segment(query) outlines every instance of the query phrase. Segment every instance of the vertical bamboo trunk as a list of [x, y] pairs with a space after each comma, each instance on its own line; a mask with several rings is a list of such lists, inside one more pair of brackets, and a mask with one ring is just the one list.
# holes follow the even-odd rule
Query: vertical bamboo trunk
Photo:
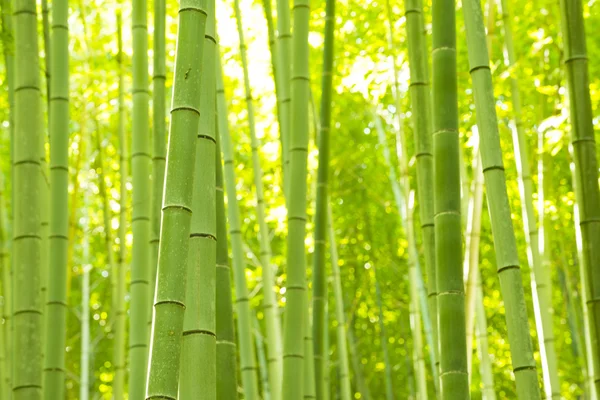
[[[374, 112], [374, 120], [378, 135], [378, 140], [383, 150], [384, 158], [389, 170], [388, 174], [400, 220], [400, 223], [406, 235], [409, 255], [408, 260], [408, 275], [411, 276], [416, 272], [416, 262], [417, 254], [415, 236], [411, 235], [412, 231], [409, 220], [409, 213], [411, 212], [409, 204], [409, 197], [410, 189], [408, 171], [408, 163], [405, 143], [401, 138], [402, 134], [397, 128], [399, 154], [398, 156], [400, 163], [402, 176], [398, 181], [395, 170], [391, 162], [391, 158], [385, 132], [379, 116]], [[423, 344], [421, 338], [421, 319], [418, 295], [417, 279], [409, 279], [410, 293], [410, 315], [412, 335], [415, 340], [413, 354], [415, 355], [413, 367], [417, 373], [417, 380], [421, 379], [424, 381], [418, 381], [418, 387], [422, 389], [426, 388], [423, 351]], [[425, 392], [420, 391], [419, 394], [424, 400], [427, 396], [426, 389]]]
[[131, 158], [133, 191], [132, 196], [132, 232], [133, 236], [130, 293], [129, 363], [129, 398], [134, 399], [142, 399], [145, 393], [148, 357], [148, 329], [147, 322], [150, 311], [150, 292], [151, 259], [150, 241], [151, 219], [150, 199], [151, 195], [150, 180], [151, 159], [149, 137], [149, 103], [150, 97], [148, 89], [148, 56], [147, 2], [143, 0], [132, 0], [133, 84], [132, 89], [133, 100], [132, 121], [132, 141]]
[[235, 335], [231, 291], [231, 269], [229, 265], [229, 259], [227, 241], [227, 232], [223, 183], [223, 168], [221, 160], [220, 140], [220, 127], [217, 119], [216, 168], [216, 205], [217, 227], [216, 280], [216, 326], [217, 342], [216, 346], [217, 356], [217, 400], [232, 400], [237, 399], [237, 372]]
[[469, 399], [465, 331], [464, 289], [462, 275], [462, 255], [460, 187], [458, 122], [457, 98], [455, 0], [434, 0], [432, 8], [433, 21], [433, 128], [434, 182], [434, 213], [437, 287], [440, 358], [441, 399]]
[[581, 0], [561, 0], [561, 10], [562, 30], [564, 41], [564, 55], [567, 77], [568, 95], [570, 106], [571, 140], [573, 148], [575, 165], [576, 199], [578, 206], [579, 229], [583, 246], [583, 265], [582, 286], [586, 293], [592, 352], [590, 356], [593, 361], [594, 378], [596, 393], [600, 388], [600, 302], [600, 271], [597, 267], [600, 263], [600, 192], [598, 184], [598, 168], [589, 85], [587, 52], [582, 4]]
[[10, 399], [11, 386], [11, 373], [10, 371], [12, 367], [9, 354], [11, 349], [9, 320], [7, 317], [10, 312], [11, 303], [10, 298], [11, 294], [10, 287], [10, 270], [9, 247], [7, 236], [7, 228], [5, 190], [6, 189], [4, 174], [0, 171], [0, 274], [2, 281], [2, 285], [0, 289], [2, 292], [2, 315], [3, 323], [0, 329], [0, 368], [1, 372], [0, 391], [2, 398]]
[[117, 30], [118, 52], [117, 56], [118, 68], [118, 111], [119, 163], [119, 226], [118, 230], [119, 250], [117, 257], [117, 270], [115, 297], [115, 307], [113, 357], [114, 372], [113, 385], [113, 400], [122, 400], [124, 396], [124, 389], [126, 369], [125, 346], [126, 313], [125, 308], [125, 278], [127, 265], [126, 261], [127, 205], [127, 190], [126, 186], [127, 176], [127, 143], [125, 137], [125, 119], [122, 37], [122, 26], [121, 13], [117, 10]]
[[316, 398], [316, 393], [314, 365], [314, 346], [312, 334], [311, 313], [310, 301], [307, 295], [306, 302], [306, 308], [304, 324], [304, 356], [306, 361], [304, 363], [304, 399], [307, 400]]
[[384, 322], [383, 305], [380, 286], [376, 271], [375, 269], [375, 281], [376, 299], [379, 316], [379, 330], [385, 368], [385, 391], [387, 400], [393, 400], [394, 398], [392, 379], [392, 373], [387, 344], [388, 340]]
[[325, 18], [322, 80], [321, 93], [321, 104], [318, 145], [319, 153], [314, 236], [315, 245], [313, 263], [313, 315], [314, 363], [316, 396], [317, 400], [324, 400], [329, 389], [325, 381], [327, 370], [324, 362], [325, 354], [329, 350], [324, 346], [325, 338], [328, 334], [328, 327], [325, 317], [328, 294], [327, 287], [325, 258], [327, 234], [327, 211], [329, 168], [329, 148], [331, 124], [332, 90], [332, 81], [334, 57], [335, 0], [327, 0]]
[[224, 178], [226, 184], [228, 215], [230, 225], [229, 232], [231, 240], [234, 282], [235, 290], [235, 305], [237, 316], [237, 327], [240, 352], [240, 366], [242, 383], [245, 399], [250, 400], [258, 400], [257, 368], [255, 358], [255, 351], [252, 339], [251, 316], [246, 278], [245, 255], [243, 248], [240, 213], [237, 201], [235, 170], [231, 137], [229, 131], [227, 120], [227, 105], [224, 92], [221, 64], [217, 68], [217, 105], [218, 123], [224, 160]]
[[[4, 41], [3, 52], [5, 63], [5, 79], [7, 84], [9, 115], [10, 153], [11, 163], [14, 158], [14, 63], [14, 41], [12, 23], [13, 18], [12, 13], [11, 0], [3, 0], [1, 4], [2, 32]], [[6, 262], [2, 271], [2, 288], [4, 299], [3, 308], [4, 330], [4, 337], [7, 351], [5, 355], [8, 368], [6, 370], [3, 376], [7, 386], [7, 394], [6, 396], [9, 400], [12, 390], [12, 335], [13, 331], [12, 314], [12, 274], [15, 257], [13, 256]], [[13, 220], [14, 210], [14, 201], [15, 191], [13, 186], [11, 193], [11, 203], [12, 211], [11, 220]], [[8, 229], [5, 233], [7, 242], [10, 241], [11, 233]], [[11, 181], [14, 182], [14, 168], [11, 168]], [[5, 210], [5, 208], [0, 206], [0, 208]]]
[[490, 360], [487, 331], [487, 324], [485, 310], [483, 302], [483, 293], [481, 283], [481, 275], [478, 273], [476, 283], [477, 287], [476, 294], [476, 333], [477, 345], [480, 362], [480, 370], [482, 385], [482, 396], [483, 400], [496, 400], [493, 371], [492, 370], [492, 361]]
[[263, 173], [260, 161], [260, 144], [256, 136], [255, 127], [253, 102], [250, 84], [246, 52], [246, 46], [243, 32], [242, 17], [238, 0], [234, 2], [243, 72], [244, 76], [244, 85], [247, 105], [249, 130], [252, 152], [252, 167], [254, 174], [254, 182], [256, 193], [256, 210], [259, 227], [260, 253], [260, 259], [262, 268], [263, 290], [263, 304], [268, 344], [267, 349], [268, 355], [269, 379], [273, 400], [280, 399], [282, 375], [282, 349], [281, 326], [279, 316], [279, 309], [275, 292], [275, 284], [274, 269], [271, 263], [271, 250], [269, 232], [266, 222], [266, 211], [263, 186]]
[[42, 26], [44, 49], [44, 73], [46, 80], [46, 94], [47, 98], [48, 114], [52, 113], [50, 109], [51, 93], [51, 66], [52, 54], [51, 45], [49, 13], [48, 0], [41, 0], [41, 6]]
[[[154, 57], [152, 102], [153, 106], [153, 135], [152, 172], [152, 191], [151, 220], [152, 233], [151, 242], [150, 290], [150, 299], [153, 300], [155, 288], [160, 229], [160, 218], [163, 194], [164, 177], [166, 158], [166, 101], [165, 97], [166, 67], [166, 4], [165, 0], [154, 0]], [[148, 323], [151, 324], [151, 310]]]
[[[550, 269], [543, 268], [539, 244], [543, 244], [543, 238], [538, 235], [538, 226], [534, 212], [533, 197], [533, 185], [531, 169], [529, 162], [529, 147], [524, 126], [521, 117], [521, 102], [517, 76], [519, 68], [515, 68], [516, 58], [512, 35], [512, 21], [507, 0], [502, 0], [502, 15], [504, 27], [505, 47], [505, 63], [511, 74], [510, 84], [514, 123], [512, 127], [515, 156], [518, 160], [517, 167], [519, 174], [519, 183], [524, 225], [528, 247], [528, 259], [531, 270], [531, 282], [535, 300], [534, 307], [544, 381], [544, 388], [547, 399], [560, 399], [560, 385], [559, 381], [552, 323], [552, 309], [550, 279]], [[541, 193], [541, 185], [537, 192]], [[542, 213], [539, 218], [544, 218]]]
[[344, 309], [343, 295], [340, 272], [338, 261], [337, 247], [333, 225], [331, 206], [327, 201], [327, 212], [328, 234], [333, 283], [333, 287], [335, 302], [335, 317], [337, 321], [336, 336], [337, 343], [340, 396], [340, 400], [350, 400], [353, 396], [351, 391], [349, 365], [348, 362], [348, 344], [346, 332], [346, 325]]
[[38, 46], [37, 37], [36, 2], [32, 0], [17, 0], [14, 5], [15, 47], [15, 79], [14, 83], [15, 117], [13, 172], [14, 185], [13, 220], [14, 271], [13, 276], [14, 298], [13, 311], [14, 337], [12, 349], [13, 353], [13, 399], [18, 400], [37, 400], [42, 398], [42, 350], [41, 346], [42, 326], [42, 302], [40, 289], [41, 267], [41, 223], [40, 208], [41, 204], [39, 179], [40, 173], [40, 144], [42, 140], [41, 107]]
[[292, 47], [292, 39], [290, 19], [290, 4], [288, 0], [276, 0], [277, 12], [277, 53], [279, 69], [280, 83], [279, 87], [280, 95], [278, 101], [278, 107], [281, 118], [280, 134], [282, 149], [283, 184], [285, 196], [287, 200], [288, 192], [289, 168], [290, 131], [292, 126], [291, 121], [291, 83]]
[[305, 239], [306, 235], [307, 175], [307, 163], [309, 122], [308, 117], [309, 83], [309, 50], [308, 41], [310, 6], [308, 0], [294, 0], [293, 37], [293, 50], [294, 58], [291, 77], [291, 99], [292, 103], [290, 120], [294, 122], [291, 127], [289, 141], [288, 218], [287, 257], [286, 308], [284, 323], [283, 365], [282, 400], [303, 400], [304, 362], [313, 362], [313, 360], [304, 360], [304, 340], [307, 303]]
[[181, 361], [181, 380], [179, 386], [179, 399], [184, 400], [192, 399], [211, 400], [216, 399], [216, 323], [215, 318], [216, 294], [215, 290], [216, 270], [217, 223], [216, 216], [216, 159], [215, 104], [216, 94], [215, 71], [216, 38], [215, 31], [215, 0], [209, 0], [206, 4], [207, 17], [203, 49], [199, 127], [196, 145], [196, 158], [191, 209], [192, 213], [186, 289]]
[[[146, 399], [178, 398], [179, 375], [186, 294], [187, 267], [189, 259], [191, 214], [196, 157], [196, 145], [199, 140], [199, 128], [202, 60], [207, 16], [207, 4], [200, 0], [180, 4], [178, 19], [178, 44], [176, 52], [173, 92], [165, 183], [160, 240], [156, 290], [152, 328], [152, 342], [148, 375], [148, 386], [146, 390]], [[147, 314], [143, 313], [141, 321], [146, 321]], [[214, 167], [214, 158], [209, 161]], [[214, 197], [214, 186], [210, 193]]]
[[[91, 233], [91, 222], [89, 194], [91, 190], [91, 183], [89, 172], [86, 177], [86, 187], [83, 196], [83, 212], [81, 230], [83, 236], [82, 241], [81, 268], [82, 272], [81, 279], [81, 308], [80, 329], [81, 333], [80, 348], [80, 381], [79, 400], [87, 400], [89, 397], [90, 384], [89, 380], [90, 372], [90, 308], [90, 272], [91, 268], [90, 261], [90, 248], [89, 237]], [[91, 157], [90, 145], [87, 150], [85, 159], [89, 161]]]
[[474, 92], [475, 104], [477, 112], [477, 122], [480, 133], [480, 150], [492, 228], [496, 252], [498, 273], [505, 305], [508, 334], [517, 389], [518, 399], [539, 399], [540, 395], [527, 315], [522, 279], [506, 186], [506, 181], [499, 138], [492, 82], [481, 6], [478, 0], [467, 0], [463, 5], [467, 35], [467, 45], [469, 52], [469, 62]]
[[256, 344], [257, 352], [257, 356], [259, 367], [259, 372], [262, 388], [262, 396], [263, 400], [270, 400], [271, 394], [268, 378], [268, 371], [265, 348], [264, 339], [260, 332], [260, 328], [257, 317], [254, 314], [253, 327], [253, 332]]
[[325, 304], [325, 320], [327, 328], [325, 333], [324, 342], [323, 364], [324, 374], [324, 383], [323, 400], [330, 400], [331, 384], [331, 375], [330, 371], [331, 367], [330, 354], [330, 348], [329, 323], [330, 319], [329, 304], [329, 300]]
[[[408, 0], [406, 4], [405, 12], [407, 31], [410, 74], [410, 89], [416, 158], [418, 199], [420, 211], [420, 219], [424, 248], [429, 309], [429, 313], [433, 321], [432, 328], [433, 341], [435, 345], [429, 350], [433, 355], [432, 359], [439, 362], [438, 350], [437, 300], [435, 254], [435, 244], [433, 196], [433, 165], [431, 111], [431, 104], [427, 55], [426, 33], [422, 8], [422, 2], [418, 0]], [[439, 365], [433, 365], [433, 369], [437, 372]], [[438, 381], [434, 386], [438, 387]]]

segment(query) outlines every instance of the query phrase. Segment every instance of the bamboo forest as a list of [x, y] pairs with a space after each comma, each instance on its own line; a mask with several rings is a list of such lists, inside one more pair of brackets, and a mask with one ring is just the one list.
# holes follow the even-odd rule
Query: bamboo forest
[[571, 400], [597, 400], [600, 393], [600, 145], [600, 0], [78, 0], [0, 0], [0, 400], [429, 400]]

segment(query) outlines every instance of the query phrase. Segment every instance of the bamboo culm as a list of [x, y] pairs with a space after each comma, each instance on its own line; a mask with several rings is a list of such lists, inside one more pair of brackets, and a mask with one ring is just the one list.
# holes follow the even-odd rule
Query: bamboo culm
[[[184, 315], [186, 296], [186, 284], [190, 243], [191, 214], [196, 160], [196, 145], [198, 140], [201, 100], [201, 71], [203, 51], [207, 17], [207, 10], [202, 0], [195, 0], [180, 4], [178, 19], [178, 41], [176, 54], [167, 162], [165, 172], [165, 186], [163, 203], [156, 290], [152, 328], [152, 341], [146, 393], [146, 399], [162, 399], [166, 396], [177, 399], [179, 386], [179, 368], [181, 357], [182, 335], [184, 327]], [[214, 197], [214, 186], [210, 194]], [[210, 162], [214, 167], [214, 158]]]
[[244, 85], [247, 105], [249, 130], [252, 152], [252, 168], [254, 175], [254, 184], [256, 192], [256, 210], [259, 227], [260, 253], [260, 260], [262, 268], [263, 290], [263, 306], [265, 317], [267, 343], [269, 379], [273, 400], [280, 400], [282, 376], [282, 348], [281, 327], [279, 315], [279, 309], [276, 296], [275, 279], [274, 269], [271, 263], [271, 251], [269, 231], [266, 221], [266, 210], [263, 185], [263, 173], [260, 161], [260, 144], [256, 136], [254, 108], [250, 83], [241, 12], [239, 6], [239, 0], [235, 0], [234, 4], [240, 47], [240, 52], [244, 77]]
[[240, 211], [237, 201], [235, 170], [233, 155], [233, 148], [227, 120], [227, 103], [225, 97], [222, 72], [219, 56], [217, 59], [217, 106], [218, 124], [224, 160], [224, 177], [226, 188], [229, 225], [229, 233], [232, 249], [232, 259], [235, 293], [235, 306], [237, 317], [238, 342], [240, 351], [240, 366], [242, 383], [245, 400], [259, 400], [258, 392], [257, 371], [255, 351], [252, 339], [251, 315], [246, 278], [246, 266], [241, 227]]
[[480, 134], [480, 150], [492, 230], [495, 246], [497, 262], [497, 269], [506, 310], [507, 326], [518, 399], [540, 399], [539, 388], [530, 334], [519, 260], [507, 192], [505, 175], [499, 138], [494, 96], [481, 5], [478, 0], [467, 0], [463, 5], [467, 35], [467, 43], [469, 62], [477, 114], [477, 122]]

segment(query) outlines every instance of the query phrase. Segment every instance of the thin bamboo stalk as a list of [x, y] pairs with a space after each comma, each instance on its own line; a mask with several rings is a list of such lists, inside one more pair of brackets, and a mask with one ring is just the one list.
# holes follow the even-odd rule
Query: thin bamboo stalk
[[278, 107], [281, 116], [280, 137], [282, 149], [283, 187], [287, 199], [288, 196], [289, 164], [289, 158], [291, 119], [291, 76], [292, 54], [292, 39], [290, 17], [290, 4], [288, 0], [276, 0], [277, 16], [277, 53], [280, 77]]
[[582, 250], [582, 286], [587, 298], [587, 316], [589, 323], [591, 350], [590, 358], [593, 362], [594, 381], [597, 393], [600, 389], [600, 271], [596, 266], [600, 264], [600, 191], [598, 183], [598, 168], [589, 85], [588, 66], [583, 9], [581, 0], [561, 0], [561, 10], [562, 30], [564, 41], [564, 61], [566, 68], [571, 129], [571, 143], [573, 148], [575, 167], [576, 202], [578, 203], [578, 231], [581, 236]]
[[506, 317], [513, 367], [517, 389], [518, 399], [539, 399], [540, 395], [528, 321], [521, 273], [506, 186], [506, 181], [498, 131], [492, 82], [481, 5], [478, 0], [467, 0], [463, 5], [467, 35], [467, 45], [469, 52], [469, 62], [473, 86], [478, 125], [481, 143], [480, 150], [488, 202], [497, 260], [497, 268], [506, 310]]
[[5, 181], [4, 174], [0, 171], [0, 269], [2, 280], [2, 285], [0, 288], [2, 296], [2, 319], [4, 320], [0, 328], [0, 393], [3, 398], [10, 399], [11, 387], [11, 376], [10, 369], [12, 368], [9, 355], [11, 346], [10, 339], [10, 332], [9, 319], [5, 317], [10, 313], [11, 302], [10, 299], [10, 269], [9, 246], [6, 230], [7, 226], [5, 193]]
[[245, 255], [243, 247], [240, 212], [237, 200], [235, 170], [232, 142], [227, 121], [227, 105], [224, 90], [222, 71], [220, 63], [220, 56], [217, 56], [217, 109], [219, 132], [221, 136], [221, 143], [224, 161], [224, 175], [226, 188], [229, 225], [229, 234], [231, 239], [233, 272], [235, 291], [235, 307], [237, 315], [237, 326], [240, 355], [240, 368], [244, 395], [246, 400], [255, 400], [259, 399], [258, 391], [257, 372], [255, 357], [255, 351], [252, 340], [251, 316], [246, 278], [246, 268]]
[[244, 85], [248, 115], [248, 121], [252, 152], [252, 168], [254, 175], [254, 183], [256, 194], [256, 211], [259, 228], [260, 258], [262, 269], [263, 291], [263, 304], [266, 328], [269, 375], [270, 386], [273, 400], [280, 399], [282, 376], [282, 349], [281, 326], [279, 315], [279, 310], [275, 290], [275, 269], [271, 263], [271, 249], [269, 231], [266, 221], [266, 209], [263, 184], [263, 172], [260, 160], [260, 144], [257, 138], [255, 129], [254, 110], [248, 67], [241, 12], [239, 5], [239, 0], [235, 0], [234, 5], [239, 41], [240, 54], [244, 78]]

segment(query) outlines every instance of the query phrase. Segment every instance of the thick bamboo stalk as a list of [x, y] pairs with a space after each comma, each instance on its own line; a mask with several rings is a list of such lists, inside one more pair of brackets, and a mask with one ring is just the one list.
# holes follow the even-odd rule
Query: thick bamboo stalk
[[326, 252], [327, 230], [327, 211], [329, 168], [329, 148], [331, 124], [332, 90], [332, 81], [334, 58], [335, 0], [327, 0], [325, 18], [322, 80], [321, 93], [321, 102], [318, 147], [319, 151], [314, 236], [315, 245], [313, 263], [313, 319], [312, 323], [314, 343], [314, 364], [316, 395], [317, 400], [323, 400], [328, 390], [325, 380], [327, 370], [324, 361], [325, 354], [329, 351], [324, 344], [328, 331], [327, 323], [325, 317], [328, 294], [327, 287], [325, 258]]
[[115, 298], [114, 305], [115, 309], [113, 355], [114, 374], [113, 383], [113, 394], [114, 400], [122, 400], [124, 396], [124, 389], [126, 369], [125, 346], [126, 315], [125, 304], [125, 296], [126, 286], [125, 281], [127, 265], [126, 261], [127, 255], [126, 243], [127, 225], [127, 190], [126, 183], [128, 174], [127, 169], [128, 159], [127, 142], [125, 136], [125, 115], [123, 65], [122, 32], [122, 22], [120, 9], [116, 14], [117, 24], [117, 40], [118, 52], [117, 56], [118, 68], [118, 108], [119, 168], [119, 225], [118, 230], [119, 250], [117, 254], [117, 268]]
[[279, 310], [275, 290], [275, 270], [271, 263], [271, 249], [269, 231], [266, 221], [266, 210], [263, 185], [263, 173], [260, 160], [260, 144], [256, 136], [254, 116], [254, 109], [248, 67], [241, 12], [239, 6], [239, 0], [234, 0], [234, 6], [239, 40], [240, 52], [244, 77], [244, 85], [248, 115], [249, 130], [252, 152], [252, 168], [254, 175], [254, 183], [256, 194], [256, 210], [259, 227], [260, 255], [260, 260], [262, 268], [263, 292], [263, 304], [266, 328], [269, 375], [270, 386], [273, 400], [280, 399], [282, 376], [282, 349], [281, 326], [279, 315]]
[[[531, 271], [531, 283], [534, 296], [534, 308], [544, 381], [544, 388], [547, 399], [560, 399], [560, 388], [555, 347], [555, 341], [552, 324], [552, 311], [550, 269], [542, 265], [540, 245], [543, 244], [543, 237], [538, 234], [538, 225], [534, 211], [532, 174], [529, 159], [529, 147], [524, 126], [521, 117], [521, 98], [517, 75], [518, 71], [516, 55], [513, 43], [512, 30], [512, 17], [508, 8], [508, 0], [502, 0], [502, 15], [504, 27], [505, 63], [510, 73], [511, 97], [514, 121], [512, 126], [513, 142], [519, 177], [519, 184], [522, 207], [522, 214], [528, 249], [528, 260]], [[543, 192], [541, 185], [538, 189], [538, 194]], [[542, 213], [539, 218], [544, 218]]]
[[42, 268], [40, 260], [41, 252], [41, 221], [40, 208], [41, 204], [39, 178], [41, 173], [40, 162], [40, 144], [42, 140], [41, 107], [36, 2], [32, 0], [17, 0], [14, 5], [13, 13], [15, 32], [15, 79], [14, 83], [15, 117], [13, 168], [14, 175], [13, 230], [14, 261], [13, 284], [13, 312], [14, 336], [12, 349], [13, 353], [13, 400], [37, 400], [42, 398], [42, 311], [43, 307], [40, 289], [40, 283]]
[[[432, 366], [437, 373], [439, 367], [438, 346], [437, 306], [437, 291], [436, 286], [433, 193], [433, 165], [431, 111], [427, 49], [422, 4], [421, 0], [408, 0], [406, 4], [405, 12], [407, 31], [410, 74], [410, 91], [412, 107], [412, 118], [415, 143], [417, 178], [417, 190], [420, 213], [420, 222], [422, 230], [427, 278], [427, 286], [429, 310], [429, 314], [434, 322], [432, 326], [433, 345], [430, 350], [434, 361]], [[438, 381], [434, 386], [438, 387]]]
[[132, 93], [133, 97], [131, 162], [133, 191], [132, 192], [132, 232], [133, 236], [130, 291], [129, 366], [130, 371], [129, 388], [129, 398], [134, 399], [142, 399], [145, 393], [149, 347], [149, 330], [147, 324], [151, 301], [150, 295], [151, 255], [150, 243], [151, 193], [150, 183], [151, 163], [149, 129], [149, 107], [150, 95], [148, 89], [148, 55], [147, 2], [143, 0], [132, 0], [132, 18], [133, 78]]
[[[151, 302], [154, 297], [156, 278], [160, 229], [160, 221], [163, 193], [166, 156], [166, 100], [165, 96], [166, 68], [166, 0], [154, 0], [154, 56], [152, 104], [153, 108], [152, 118], [153, 122], [153, 134], [152, 139], [153, 143], [152, 162], [152, 186], [151, 223], [152, 231], [151, 235], [150, 282], [149, 290]], [[152, 313], [150, 311], [148, 324], [151, 324]]]
[[229, 228], [232, 250], [232, 259], [235, 293], [235, 307], [237, 315], [237, 326], [240, 355], [240, 366], [242, 383], [245, 399], [250, 400], [255, 400], [259, 399], [258, 391], [257, 372], [255, 357], [255, 351], [252, 339], [251, 316], [246, 278], [246, 267], [242, 236], [240, 212], [237, 200], [235, 170], [232, 142], [227, 121], [227, 105], [224, 90], [222, 71], [220, 64], [220, 57], [217, 57], [217, 109], [219, 132], [221, 136], [221, 143], [224, 161], [224, 178], [226, 186]]
[[305, 315], [307, 311], [306, 262], [305, 240], [306, 234], [307, 180], [307, 164], [309, 121], [308, 117], [309, 87], [309, 50], [308, 41], [310, 6], [308, 0], [294, 0], [293, 45], [294, 62], [292, 66], [291, 83], [291, 99], [292, 103], [290, 120], [294, 122], [291, 127], [289, 140], [288, 213], [286, 307], [284, 325], [282, 400], [303, 400], [304, 362], [314, 362], [304, 358]]
[[587, 300], [586, 304], [590, 330], [592, 352], [590, 356], [593, 361], [596, 392], [600, 390], [600, 271], [597, 267], [600, 263], [600, 191], [598, 183], [598, 167], [589, 84], [587, 55], [583, 9], [581, 0], [561, 0], [561, 10], [562, 30], [564, 41], [564, 60], [566, 68], [570, 108], [571, 138], [575, 162], [576, 200], [578, 204], [579, 231], [581, 235], [583, 262], [582, 288], [586, 291]]
[[292, 50], [292, 39], [290, 17], [290, 2], [287, 0], [276, 0], [277, 16], [277, 46], [278, 68], [280, 77], [278, 107], [281, 117], [280, 136], [282, 148], [283, 183], [284, 191], [286, 198], [288, 193], [289, 167], [289, 157], [291, 121], [291, 80]]
[[456, 65], [456, 43], [455, 4], [454, 0], [434, 0], [432, 8], [433, 21], [433, 129], [434, 181], [434, 213], [438, 310], [438, 331], [440, 350], [440, 361], [441, 399], [469, 398], [467, 362], [466, 356], [464, 290], [462, 275], [462, 253], [460, 187]]
[[335, 317], [337, 321], [336, 336], [337, 344], [340, 393], [340, 400], [350, 400], [352, 396], [350, 381], [350, 375], [348, 359], [348, 344], [346, 330], [346, 326], [343, 295], [336, 241], [332, 218], [331, 204], [327, 201], [327, 210], [328, 234], [333, 283], [333, 287], [335, 302]]
[[[196, 143], [196, 159], [191, 210], [192, 214], [187, 279], [181, 362], [181, 379], [179, 387], [179, 399], [184, 400], [193, 399], [212, 400], [216, 399], [216, 320], [215, 312], [216, 302], [216, 257], [217, 235], [216, 202], [216, 139], [215, 102], [216, 98], [215, 63], [216, 58], [215, 7], [215, 0], [208, 0], [206, 9], [208, 14], [204, 38], [203, 61], [201, 83], [200, 116], [198, 139]], [[197, 360], [204, 360], [200, 365]]]
[[478, 0], [467, 0], [463, 5], [467, 35], [467, 45], [469, 52], [469, 62], [477, 114], [477, 122], [480, 134], [480, 150], [488, 202], [497, 260], [497, 268], [506, 310], [507, 326], [518, 399], [540, 399], [539, 387], [529, 328], [521, 273], [506, 186], [506, 181], [499, 138], [494, 96], [481, 6]]
[[[156, 290], [152, 328], [152, 342], [146, 392], [146, 399], [177, 398], [179, 386], [179, 367], [181, 360], [182, 336], [184, 325], [184, 316], [190, 243], [191, 213], [194, 188], [194, 180], [201, 105], [201, 77], [204, 41], [208, 13], [206, 4], [199, 0], [195, 0], [180, 4], [178, 19], [178, 44], [176, 52], [171, 118], [169, 130], [169, 140], [162, 217], [162, 224], [159, 242], [159, 254]], [[147, 314], [143, 313], [141, 321], [145, 331]], [[205, 190], [214, 198], [214, 188]], [[214, 167], [214, 158], [206, 161]], [[210, 141], [211, 137], [203, 140]]]

